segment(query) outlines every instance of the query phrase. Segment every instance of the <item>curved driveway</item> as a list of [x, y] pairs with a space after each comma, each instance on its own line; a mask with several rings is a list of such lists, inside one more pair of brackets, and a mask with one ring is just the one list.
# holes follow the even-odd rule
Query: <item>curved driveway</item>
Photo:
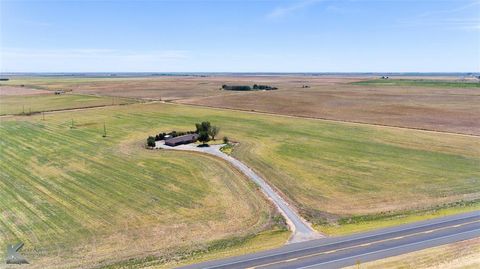
[[227, 161], [243, 173], [250, 179], [258, 185], [267, 198], [273, 202], [279, 211], [285, 218], [292, 232], [289, 242], [300, 242], [323, 237], [322, 235], [318, 233], [297, 213], [295, 209], [290, 206], [285, 200], [266, 183], [267, 182], [247, 166], [238, 160], [220, 151], [220, 148], [224, 145], [212, 145], [209, 147], [198, 147], [194, 144], [182, 145], [172, 147], [165, 145], [163, 141], [156, 141], [156, 148], [200, 152], [216, 156]]

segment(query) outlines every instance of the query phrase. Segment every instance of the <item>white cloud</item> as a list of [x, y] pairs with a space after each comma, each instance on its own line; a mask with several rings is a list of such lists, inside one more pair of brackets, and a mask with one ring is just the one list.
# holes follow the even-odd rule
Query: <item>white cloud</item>
[[47, 49], [43, 50], [39, 49], [28, 49], [2, 48], [2, 55], [8, 57], [51, 57], [56, 58], [79, 57], [121, 58], [126, 57], [136, 58], [137, 57], [147, 57], [155, 59], [164, 59], [187, 58], [187, 52], [180, 50], [170, 50], [139, 52], [126, 50], [106, 49], [94, 49], [90, 48], [82, 49]]
[[480, 5], [480, 1], [478, 0], [476, 0], [469, 3], [458, 7], [453, 9], [445, 10], [437, 10], [426, 12], [422, 14], [421, 14], [417, 17], [427, 17], [435, 15], [445, 15], [458, 13], [460, 12], [474, 8], [479, 5]]
[[[452, 30], [480, 30], [480, 18], [478, 15], [478, 10], [480, 5], [480, 1], [474, 1], [467, 4], [448, 10], [433, 10], [418, 15], [412, 18], [397, 21], [400, 25], [410, 27], [426, 26]], [[471, 11], [474, 11], [472, 16]]]
[[0, 54], [1, 72], [23, 72], [31, 71], [48, 72], [55, 71], [76, 72], [91, 71], [96, 72], [109, 71], [147, 71], [165, 69], [176, 66], [179, 63], [189, 58], [189, 52], [181, 50], [164, 50], [139, 52], [135, 51], [111, 49], [29, 49], [10, 48], [2, 48]]
[[294, 12], [308, 7], [318, 2], [323, 1], [321, 0], [305, 0], [294, 3], [288, 6], [281, 6], [277, 7], [267, 14], [267, 18], [272, 19], [274, 19], [286, 16]]

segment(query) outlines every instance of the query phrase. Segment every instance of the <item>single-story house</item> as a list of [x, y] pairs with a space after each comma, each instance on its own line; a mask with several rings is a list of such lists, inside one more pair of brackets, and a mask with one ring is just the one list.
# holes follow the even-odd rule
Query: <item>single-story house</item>
[[189, 134], [185, 135], [179, 136], [172, 138], [166, 139], [165, 141], [165, 145], [170, 146], [175, 146], [183, 144], [187, 144], [191, 143], [196, 142], [198, 138], [198, 134]]

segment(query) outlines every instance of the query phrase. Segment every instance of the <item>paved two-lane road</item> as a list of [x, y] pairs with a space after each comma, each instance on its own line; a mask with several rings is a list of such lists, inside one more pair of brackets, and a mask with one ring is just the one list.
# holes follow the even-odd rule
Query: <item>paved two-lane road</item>
[[379, 230], [371, 232], [342, 237], [319, 239], [306, 242], [291, 244], [274, 250], [192, 265], [185, 267], [189, 269], [206, 268], [212, 269], [229, 268], [251, 268], [265, 269], [280, 268], [338, 268], [353, 265], [358, 261], [362, 263], [373, 260], [384, 258], [440, 245], [473, 238], [480, 237], [480, 210], [474, 212], [452, 216]]

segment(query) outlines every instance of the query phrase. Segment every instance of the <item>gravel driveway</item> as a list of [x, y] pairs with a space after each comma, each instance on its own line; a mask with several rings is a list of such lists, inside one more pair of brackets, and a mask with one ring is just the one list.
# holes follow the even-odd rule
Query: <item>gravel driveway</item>
[[175, 150], [190, 151], [200, 152], [216, 156], [225, 160], [234, 166], [259, 186], [262, 191], [267, 197], [267, 198], [273, 202], [279, 211], [284, 217], [286, 220], [288, 225], [292, 231], [292, 234], [289, 240], [290, 243], [306, 241], [323, 237], [323, 236], [315, 231], [308, 222], [301, 217], [294, 208], [287, 203], [283, 198], [268, 185], [266, 181], [257, 174], [250, 168], [243, 163], [229, 155], [225, 154], [219, 150], [225, 144], [217, 145], [212, 145], [208, 147], [199, 147], [195, 144], [180, 145], [175, 147], [166, 146], [163, 141], [156, 141], [156, 148]]

